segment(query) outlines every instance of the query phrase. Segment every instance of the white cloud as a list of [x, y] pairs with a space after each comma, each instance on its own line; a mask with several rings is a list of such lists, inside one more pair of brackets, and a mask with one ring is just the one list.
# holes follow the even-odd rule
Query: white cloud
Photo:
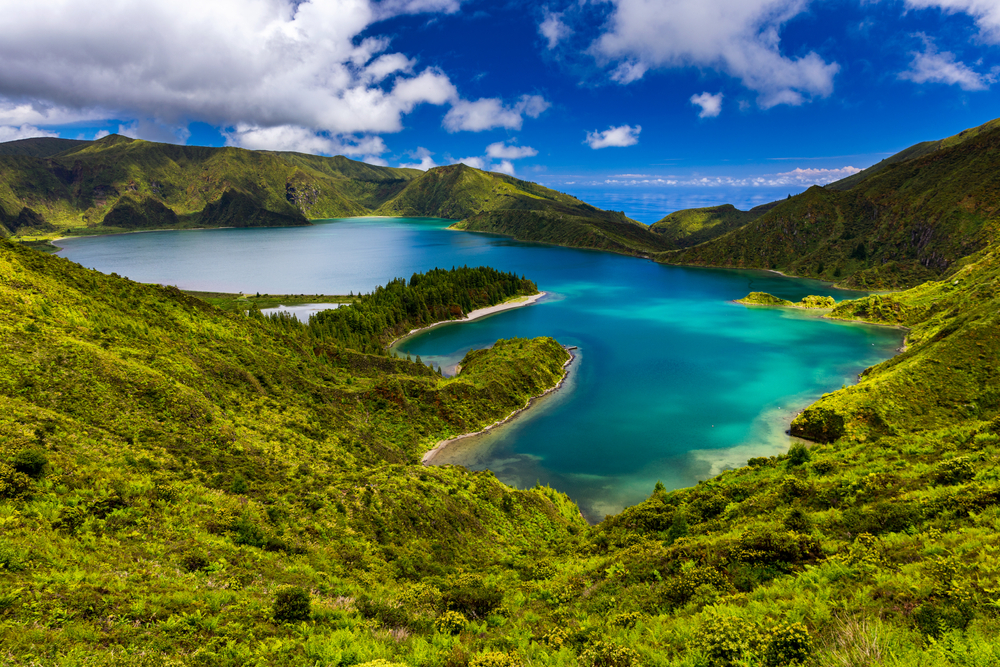
[[457, 164], [461, 163], [473, 168], [483, 170], [487, 170], [488, 165], [486, 160], [483, 157], [471, 156], [457, 159], [452, 161], [451, 164]]
[[366, 163], [378, 166], [389, 166], [388, 161], [380, 157], [374, 156], [363, 156], [360, 160]]
[[511, 176], [515, 176], [515, 170], [513, 164], [510, 160], [502, 160], [499, 165], [496, 165], [491, 168], [491, 171], [493, 171], [506, 174]]
[[556, 47], [560, 41], [570, 36], [574, 32], [567, 24], [563, 22], [561, 13], [556, 13], [550, 12], [546, 7], [544, 20], [539, 25], [539, 33], [548, 40], [548, 49], [552, 49]]
[[486, 151], [490, 158], [517, 159], [538, 155], [538, 151], [529, 146], [521, 146], [507, 145], [503, 142], [498, 142], [488, 145]]
[[994, 76], [983, 76], [956, 59], [955, 54], [948, 52], [938, 52], [932, 42], [925, 37], [925, 50], [921, 52], [913, 52], [913, 58], [909, 69], [897, 75], [901, 79], [910, 80], [917, 84], [930, 83], [940, 83], [948, 85], [957, 85], [964, 90], [969, 91], [986, 90], [994, 80]]
[[481, 131], [500, 127], [517, 130], [521, 128], [524, 115], [535, 119], [551, 105], [540, 95], [524, 95], [513, 106], [505, 106], [500, 98], [484, 98], [474, 101], [456, 100], [442, 122], [448, 132], [466, 131]]
[[150, 0], [106, 3], [98, 13], [87, 0], [0, 0], [0, 125], [59, 124], [91, 119], [123, 118], [137, 133], [174, 135], [194, 118], [222, 128], [244, 125], [260, 128], [302, 127], [333, 135], [393, 132], [402, 129], [402, 117], [421, 104], [442, 105], [459, 98], [447, 75], [433, 68], [417, 71], [415, 62], [400, 53], [388, 53], [388, 39], [362, 36], [375, 22], [403, 13], [457, 11], [460, 0], [211, 0]]
[[602, 132], [588, 132], [585, 142], [593, 149], [598, 149], [608, 147], [624, 147], [634, 145], [638, 143], [638, 136], [641, 131], [641, 126], [634, 126], [624, 125], [622, 126], [612, 127]]
[[403, 163], [398, 166], [402, 167], [419, 169], [424, 171], [439, 166], [432, 158], [433, 153], [423, 147], [418, 147], [418, 149], [409, 153], [410, 156], [419, 160], [417, 163]]
[[980, 37], [985, 41], [992, 43], [1000, 43], [1000, 3], [995, 0], [906, 0], [907, 7], [917, 9], [937, 8], [947, 13], [965, 13], [974, 18], [980, 30]]
[[851, 165], [840, 168], [831, 169], [819, 168], [797, 168], [791, 171], [757, 176], [743, 177], [720, 176], [714, 177], [694, 177], [690, 178], [672, 177], [624, 178], [630, 175], [625, 174], [598, 182], [588, 183], [590, 185], [641, 186], [747, 187], [761, 187], [794, 186], [807, 187], [813, 185], [824, 185], [848, 177], [862, 170]]
[[304, 127], [288, 125], [276, 127], [260, 127], [242, 124], [233, 129], [223, 132], [227, 145], [256, 150], [290, 151], [314, 154], [362, 156], [372, 156], [384, 153], [387, 149], [381, 137], [371, 135], [358, 137], [350, 136], [324, 136]]
[[740, 79], [745, 87], [758, 92], [758, 104], [765, 108], [780, 104], [802, 105], [809, 97], [829, 95], [833, 89], [833, 79], [840, 65], [826, 62], [814, 52], [795, 58], [784, 57], [780, 49], [780, 30], [783, 24], [806, 9], [809, 0], [610, 0], [615, 7], [604, 32], [591, 46], [591, 53], [604, 63], [618, 63], [611, 75], [612, 79], [623, 84], [640, 79], [649, 69], [687, 67], [712, 68]]
[[103, 138], [112, 134], [107, 130], [98, 130], [93, 138], [95, 141]]
[[699, 118], [713, 118], [719, 116], [721, 112], [723, 93], [718, 93], [713, 95], [707, 92], [704, 92], [698, 95], [694, 95], [690, 98], [690, 102], [695, 105], [700, 107]]
[[58, 134], [43, 130], [28, 124], [18, 126], [0, 126], [0, 143], [38, 137], [58, 137]]

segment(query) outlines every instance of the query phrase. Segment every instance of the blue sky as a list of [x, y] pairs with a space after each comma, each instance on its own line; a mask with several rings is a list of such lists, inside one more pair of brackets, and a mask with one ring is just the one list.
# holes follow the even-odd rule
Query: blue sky
[[97, 11], [81, 0], [2, 1], [5, 19], [0, 28], [0, 141], [44, 134], [87, 139], [112, 131], [157, 141], [340, 154], [381, 164], [433, 166], [461, 160], [474, 166], [517, 174], [651, 223], [670, 209], [729, 201], [744, 208], [847, 175], [918, 141], [940, 138], [1000, 116], [1000, 0], [579, 0], [542, 3], [465, 0], [198, 0], [152, 0], [112, 3]]

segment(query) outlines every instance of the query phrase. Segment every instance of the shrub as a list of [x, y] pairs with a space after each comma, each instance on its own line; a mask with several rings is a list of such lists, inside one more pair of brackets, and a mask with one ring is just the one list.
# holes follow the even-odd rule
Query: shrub
[[49, 463], [44, 453], [34, 450], [28, 449], [19, 451], [12, 459], [12, 466], [16, 471], [34, 479], [38, 479], [43, 475], [45, 466]]
[[406, 608], [398, 602], [375, 599], [365, 596], [359, 596], [355, 601], [355, 608], [366, 618], [378, 621], [382, 626], [392, 628], [413, 628], [415, 624], [414, 619]]
[[672, 609], [687, 604], [699, 590], [706, 586], [721, 592], [728, 592], [732, 590], [732, 586], [724, 574], [712, 567], [695, 567], [684, 570], [676, 576], [671, 578], [664, 586], [662, 595], [668, 608]]
[[499, 651], [486, 651], [475, 656], [469, 663], [469, 667], [520, 667], [522, 661], [508, 653]]
[[448, 609], [459, 612], [470, 618], [477, 619], [484, 618], [500, 607], [503, 595], [500, 589], [493, 585], [486, 585], [479, 579], [471, 575], [463, 575], [450, 589], [443, 591], [442, 599]]
[[580, 656], [581, 661], [594, 667], [635, 667], [641, 663], [639, 654], [632, 649], [615, 643], [602, 641], [595, 641], [586, 648]]
[[795, 507], [790, 510], [783, 520], [783, 525], [787, 530], [802, 533], [808, 533], [811, 529], [811, 523], [806, 513], [801, 508]]
[[787, 452], [787, 462], [790, 467], [794, 467], [803, 465], [811, 460], [812, 455], [808, 448], [803, 443], [794, 443]]
[[467, 619], [460, 613], [453, 611], [446, 611], [435, 620], [434, 626], [437, 631], [443, 634], [456, 634], [462, 631], [468, 623]]
[[811, 657], [814, 651], [812, 640], [806, 627], [800, 623], [787, 623], [774, 627], [767, 637], [764, 652], [764, 664], [768, 667], [791, 667], [797, 665], [804, 665]]
[[827, 475], [834, 471], [836, 467], [833, 461], [827, 460], [821, 460], [813, 462], [811, 467], [814, 473], [818, 475]]
[[933, 475], [935, 481], [940, 484], [957, 484], [970, 480], [974, 477], [976, 472], [973, 463], [966, 457], [959, 457], [947, 461], [943, 461], [935, 467]]
[[643, 618], [643, 614], [639, 612], [626, 612], [618, 615], [611, 619], [610, 623], [613, 627], [617, 627], [629, 629], [634, 627]]
[[729, 667], [739, 664], [758, 653], [761, 644], [759, 627], [742, 619], [713, 616], [706, 620], [694, 635], [690, 648], [702, 653], [710, 667]]
[[296, 622], [307, 621], [311, 616], [311, 601], [309, 593], [300, 587], [294, 586], [287, 586], [276, 592], [271, 614], [276, 622]]

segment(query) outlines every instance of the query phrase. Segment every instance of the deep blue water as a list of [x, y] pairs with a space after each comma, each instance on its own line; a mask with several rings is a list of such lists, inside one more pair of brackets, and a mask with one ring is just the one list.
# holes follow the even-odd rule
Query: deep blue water
[[726, 467], [742, 465], [748, 457], [779, 453], [791, 443], [784, 432], [794, 414], [820, 395], [855, 381], [858, 372], [893, 355], [902, 334], [892, 329], [824, 321], [801, 311], [745, 307], [731, 302], [751, 291], [766, 291], [794, 301], [808, 294], [832, 295], [839, 299], [857, 296], [814, 281], [789, 279], [768, 272], [679, 268], [612, 254], [525, 243], [488, 235], [447, 231], [447, 221], [362, 218], [327, 222], [306, 228], [209, 230], [149, 233], [63, 240], [63, 255], [88, 267], [142, 281], [176, 285], [185, 289], [292, 294], [340, 294], [366, 292], [392, 279], [437, 267], [488, 265], [530, 277], [549, 295], [537, 304], [466, 323], [441, 326], [401, 342], [399, 349], [435, 365], [452, 366], [472, 347], [486, 347], [499, 338], [547, 336], [580, 348], [566, 387], [504, 427], [449, 447], [436, 461], [490, 469], [504, 482], [523, 487], [542, 482], [569, 493], [592, 520], [644, 499], [659, 479], [670, 488], [690, 485]]

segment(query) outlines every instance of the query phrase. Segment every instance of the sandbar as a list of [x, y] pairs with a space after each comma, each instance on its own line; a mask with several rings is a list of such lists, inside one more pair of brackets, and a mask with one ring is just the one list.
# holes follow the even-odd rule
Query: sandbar
[[540, 394], [529, 398], [523, 407], [515, 410], [506, 417], [487, 426], [478, 431], [462, 434], [452, 438], [440, 441], [430, 450], [423, 455], [421, 461], [422, 465], [432, 465], [435, 457], [452, 443], [463, 439], [482, 434], [508, 422], [527, 410], [539, 399], [562, 388], [570, 374], [570, 367], [576, 357], [573, 351], [575, 347], [565, 348], [569, 353], [570, 357], [563, 365], [563, 374], [558, 383]]
[[526, 297], [518, 297], [496, 305], [471, 311], [464, 317], [459, 319], [440, 321], [427, 326], [414, 329], [392, 341], [387, 347], [391, 348], [401, 341], [418, 333], [441, 325], [466, 322], [484, 317], [500, 312], [533, 304], [548, 294], [543, 291]]

